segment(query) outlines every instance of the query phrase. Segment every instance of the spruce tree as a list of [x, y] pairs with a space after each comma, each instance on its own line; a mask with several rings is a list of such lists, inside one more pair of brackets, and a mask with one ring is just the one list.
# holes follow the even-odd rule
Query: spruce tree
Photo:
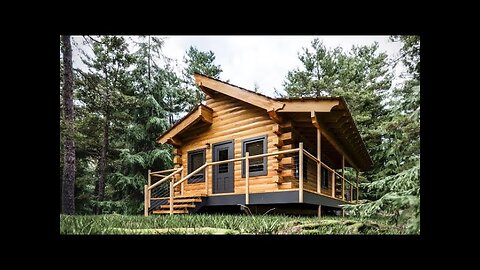
[[[105, 186], [110, 167], [109, 158], [112, 153], [111, 137], [119, 135], [129, 116], [125, 108], [132, 106], [132, 99], [128, 97], [132, 95], [132, 88], [129, 68], [132, 63], [133, 59], [129, 53], [127, 44], [123, 37], [111, 36], [104, 36], [99, 39], [88, 37], [87, 39], [93, 51], [93, 57], [85, 54], [82, 60], [88, 68], [88, 72], [82, 74], [85, 82], [80, 92], [80, 99], [89, 111], [97, 116], [101, 123], [102, 136], [98, 160], [98, 181], [96, 187], [96, 202], [95, 213], [101, 213], [102, 206], [105, 196]], [[120, 132], [112, 132], [116, 130]]]
[[199, 105], [204, 98], [205, 98], [203, 92], [195, 85], [193, 73], [200, 73], [211, 77], [216, 79], [220, 79], [220, 75], [222, 71], [221, 66], [215, 64], [215, 54], [211, 51], [205, 52], [201, 51], [191, 45], [184, 56], [184, 62], [186, 66], [183, 71], [183, 75], [186, 86], [190, 94], [188, 100], [190, 104], [186, 110], [190, 110], [195, 107]]

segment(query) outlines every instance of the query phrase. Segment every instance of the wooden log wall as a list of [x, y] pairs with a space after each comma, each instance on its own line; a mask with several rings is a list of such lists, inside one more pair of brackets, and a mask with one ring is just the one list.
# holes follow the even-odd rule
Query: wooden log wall
[[[287, 189], [295, 187], [295, 184], [291, 183], [294, 178], [294, 156], [299, 154], [297, 153], [291, 153], [293, 154], [284, 155], [282, 154], [277, 157], [276, 158], [278, 162], [276, 167], [274, 169], [276, 172], [273, 181], [278, 184], [278, 189]], [[285, 121], [284, 123], [278, 124], [275, 123], [272, 127], [273, 136], [276, 148], [276, 151], [289, 150], [294, 148], [293, 143], [292, 123], [289, 121]], [[298, 188], [298, 180], [296, 185]]]
[[[277, 124], [270, 118], [265, 110], [218, 93], [215, 97], [206, 97], [206, 105], [213, 110], [213, 124], [199, 129], [194, 129], [190, 132], [182, 136], [181, 158], [182, 162], [185, 166], [184, 170], [187, 170], [187, 160], [189, 151], [205, 148], [209, 145], [212, 148], [206, 152], [206, 162], [212, 162], [213, 144], [234, 139], [234, 158], [238, 158], [242, 156], [242, 140], [265, 135], [267, 136], [267, 152], [273, 152], [279, 149], [275, 144], [279, 145], [278, 135], [274, 133], [273, 126]], [[250, 176], [249, 187], [250, 193], [277, 191], [279, 184], [273, 179], [280, 174], [273, 168], [278, 168], [278, 160], [273, 156], [267, 158], [267, 176]], [[242, 178], [241, 171], [241, 162], [234, 162], [234, 192], [243, 194], [245, 191], [245, 178]], [[205, 194], [205, 182], [189, 184], [185, 180], [184, 195], [190, 195]], [[208, 193], [212, 195], [212, 167], [209, 166], [207, 172], [209, 180], [208, 183]], [[283, 138], [285, 142], [290, 142], [286, 133]], [[284, 144], [281, 149], [287, 149]]]

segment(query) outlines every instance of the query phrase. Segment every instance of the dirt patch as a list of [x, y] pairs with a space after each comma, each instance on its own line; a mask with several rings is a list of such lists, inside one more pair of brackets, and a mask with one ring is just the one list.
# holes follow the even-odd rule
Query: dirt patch
[[322, 219], [317, 222], [313, 222], [303, 223], [299, 221], [292, 222], [286, 223], [284, 228], [277, 233], [282, 234], [363, 234], [371, 232], [377, 232], [382, 231], [383, 227], [379, 224], [372, 222], [365, 222], [353, 220], [342, 220]]

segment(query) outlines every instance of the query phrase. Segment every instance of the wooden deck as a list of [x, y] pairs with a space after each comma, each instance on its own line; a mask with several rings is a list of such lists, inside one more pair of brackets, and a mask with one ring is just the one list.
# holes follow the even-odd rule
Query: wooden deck
[[[243, 205], [300, 203], [338, 207], [344, 204], [356, 203], [358, 199], [358, 188], [356, 184], [345, 179], [344, 175], [338, 173], [316, 158], [303, 148], [303, 144], [300, 142], [300, 147], [295, 149], [273, 152], [259, 155], [251, 156], [247, 154], [245, 157], [213, 162], [207, 162], [189, 174], [176, 181], [174, 175], [179, 174], [183, 171], [183, 167], [163, 171], [149, 172], [149, 181], [145, 188], [145, 209], [144, 213], [146, 217], [151, 213], [165, 214], [188, 213], [192, 209], [198, 209], [200, 205], [204, 206], [245, 204]], [[247, 165], [250, 159], [272, 156], [285, 155], [283, 154], [298, 153], [299, 165], [299, 173], [297, 181], [292, 181], [289, 188], [279, 189], [270, 191], [260, 190], [250, 190], [248, 187], [250, 179], [248, 171], [245, 173], [244, 188], [231, 193], [224, 193], [214, 194], [207, 188], [209, 184], [208, 179], [203, 183], [204, 187], [195, 192], [184, 192], [182, 188], [176, 190], [187, 180], [194, 175], [208, 167], [241, 161], [245, 161]], [[323, 167], [331, 172], [333, 185], [331, 187], [331, 191], [324, 192], [315, 185], [321, 183], [316, 181], [309, 181], [303, 177], [303, 164], [307, 158], [316, 163], [316, 167]], [[160, 197], [152, 196], [152, 191], [157, 188], [162, 189], [164, 195]], [[151, 180], [152, 176], [158, 177], [169, 173], [160, 180], [151, 185]], [[349, 184], [350, 188], [347, 191], [345, 183]], [[337, 185], [341, 187], [338, 193]], [[354, 188], [356, 192], [355, 197], [353, 193]], [[340, 197], [336, 194], [339, 193]]]

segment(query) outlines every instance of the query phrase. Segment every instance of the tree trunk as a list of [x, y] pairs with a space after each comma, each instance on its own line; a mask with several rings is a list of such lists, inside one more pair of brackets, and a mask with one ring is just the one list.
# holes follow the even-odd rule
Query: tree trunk
[[62, 36], [63, 50], [63, 57], [64, 73], [63, 98], [64, 116], [66, 128], [64, 147], [64, 159], [63, 182], [63, 186], [62, 209], [65, 214], [75, 214], [75, 197], [74, 193], [75, 187], [75, 172], [76, 168], [75, 161], [75, 143], [73, 138], [75, 129], [74, 128], [74, 118], [73, 95], [73, 80], [72, 57], [72, 52], [70, 36]]
[[[99, 165], [100, 172], [98, 184], [97, 189], [97, 200], [100, 202], [104, 200], [105, 187], [105, 183], [107, 171], [108, 158], [109, 136], [109, 124], [110, 118], [107, 113], [106, 117], [103, 132], [103, 140], [100, 160]], [[95, 214], [101, 214], [102, 210], [100, 206], [95, 207]]]

